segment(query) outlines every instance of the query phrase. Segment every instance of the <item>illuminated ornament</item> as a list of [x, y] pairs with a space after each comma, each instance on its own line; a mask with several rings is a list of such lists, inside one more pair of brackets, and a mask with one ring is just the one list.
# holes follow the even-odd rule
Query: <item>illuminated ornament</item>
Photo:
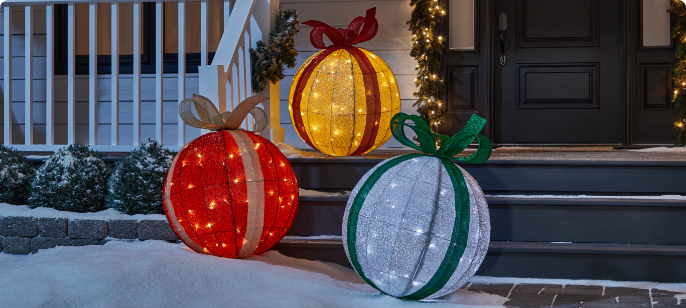
[[[339, 156], [362, 155], [383, 145], [391, 136], [389, 129], [390, 119], [400, 111], [400, 98], [396, 79], [387, 64], [377, 56], [366, 50], [352, 45], [371, 40], [378, 30], [378, 24], [375, 18], [375, 8], [367, 10], [366, 17], [358, 17], [352, 21], [347, 29], [335, 29], [319, 21], [308, 21], [303, 23], [314, 27], [309, 37], [312, 43], [317, 49], [324, 49], [306, 60], [295, 75], [290, 91], [289, 100], [289, 109], [292, 121], [299, 136], [310, 146], [328, 155]], [[323, 41], [323, 35], [327, 36], [333, 44], [327, 47]]]
[[[478, 184], [466, 171], [455, 164], [452, 160], [481, 164], [491, 156], [491, 143], [487, 138], [478, 134], [485, 124], [485, 119], [474, 115], [462, 131], [451, 138], [431, 133], [428, 125], [419, 117], [399, 113], [392, 120], [393, 135], [401, 143], [424, 152], [404, 155], [385, 160], [364, 175], [351, 193], [343, 218], [343, 242], [347, 256], [357, 273], [368, 283], [380, 291], [395, 297], [417, 300], [437, 298], [455, 291], [469, 281], [479, 267], [485, 256], [490, 238], [490, 221], [486, 200]], [[468, 157], [453, 158], [475, 139], [479, 141], [479, 149]], [[416, 145], [405, 136], [403, 126], [411, 127], [417, 134], [421, 146]], [[441, 149], [436, 149], [434, 137], [439, 137], [442, 141]], [[414, 121], [415, 127], [404, 123], [407, 119]]]
[[[268, 140], [253, 133], [237, 129], [249, 111], [256, 120], [253, 131], [261, 131], [266, 125], [266, 115], [262, 109], [253, 107], [266, 98], [255, 96], [247, 99], [230, 112], [219, 114], [212, 103], [204, 97], [195, 95], [192, 99], [182, 101], [179, 108], [182, 119], [191, 126], [217, 131], [200, 136], [185, 146], [175, 157], [167, 174], [163, 194], [165, 213], [174, 231], [185, 244], [197, 252], [232, 258], [243, 258], [266, 251], [275, 245], [286, 233], [293, 221], [298, 205], [298, 186], [291, 166], [279, 149]], [[193, 106], [200, 119], [195, 118], [192, 111]]]

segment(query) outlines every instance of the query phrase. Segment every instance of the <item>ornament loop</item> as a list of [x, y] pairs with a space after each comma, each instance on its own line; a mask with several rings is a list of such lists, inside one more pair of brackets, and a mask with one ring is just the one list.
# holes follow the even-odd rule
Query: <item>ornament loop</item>
[[[376, 34], [378, 30], [378, 22], [375, 17], [376, 7], [367, 10], [365, 17], [359, 16], [352, 21], [347, 29], [336, 29], [320, 21], [310, 20], [302, 23], [314, 27], [310, 34], [310, 40], [313, 46], [319, 49], [325, 49], [329, 47], [347, 47], [367, 41], [373, 38]], [[333, 44], [327, 47], [323, 40], [323, 35], [326, 35]]]
[[[253, 116], [255, 123], [252, 128], [251, 132], [260, 132], [265, 129], [268, 123], [268, 118], [266, 112], [261, 108], [255, 106], [269, 98], [256, 95], [248, 98], [243, 101], [230, 112], [225, 112], [220, 114], [212, 102], [208, 98], [194, 93], [193, 98], [181, 101], [179, 105], [179, 112], [180, 116], [185, 123], [193, 127], [215, 131], [226, 130], [235, 130], [240, 129], [240, 125], [249, 112]], [[192, 113], [193, 109], [195, 109], [197, 116]]]
[[[477, 134], [485, 127], [486, 120], [476, 114], [472, 115], [462, 131], [450, 137], [440, 134], [432, 133], [428, 125], [425, 121], [418, 116], [401, 113], [397, 113], [391, 120], [391, 130], [393, 135], [401, 144], [420, 151], [424, 153], [444, 158], [457, 160], [474, 164], [480, 164], [488, 160], [492, 152], [492, 145], [489, 139], [482, 135]], [[464, 150], [476, 139], [478, 143], [478, 148], [476, 152], [466, 157], [453, 158]], [[405, 134], [404, 127], [410, 127], [416, 134], [419, 142], [419, 146], [410, 140]], [[441, 144], [440, 150], [437, 148], [435, 143], [440, 140]], [[404, 123], [409, 119], [414, 125]]]

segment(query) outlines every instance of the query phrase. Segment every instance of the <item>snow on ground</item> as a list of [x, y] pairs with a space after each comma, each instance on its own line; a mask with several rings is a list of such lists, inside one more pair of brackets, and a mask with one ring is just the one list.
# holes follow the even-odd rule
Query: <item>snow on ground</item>
[[164, 214], [143, 214], [131, 215], [123, 214], [112, 208], [98, 212], [90, 213], [80, 213], [65, 211], [60, 211], [52, 208], [40, 207], [33, 209], [30, 208], [26, 205], [13, 205], [5, 203], [0, 203], [0, 216], [12, 216], [29, 217], [44, 218], [42, 217], [55, 218], [82, 219], [109, 220], [167, 220]]
[[[426, 303], [401, 300], [382, 294], [365, 283], [354, 271], [335, 264], [291, 258], [272, 251], [242, 260], [214, 257], [193, 252], [184, 245], [158, 241], [110, 242], [103, 246], [59, 247], [24, 256], [0, 254], [0, 298], [6, 307], [330, 307], [426, 307]], [[440, 302], [432, 304], [431, 307], [470, 307], [464, 305], [477, 305], [481, 307], [500, 307], [507, 300], [501, 296], [465, 291], [461, 291], [450, 295]], [[464, 303], [458, 306], [445, 301]]]
[[629, 150], [627, 151], [642, 152], [677, 152], [686, 153], [686, 147], [654, 147], [652, 148], [647, 148], [641, 149]]
[[285, 157], [290, 158], [306, 158], [323, 157], [327, 157], [327, 155], [317, 152], [313, 152], [297, 149], [290, 145], [285, 143], [277, 143], [276, 145]]
[[[276, 307], [428, 307], [426, 303], [397, 299], [380, 293], [364, 282], [354, 271], [335, 264], [287, 257], [273, 251], [241, 260], [221, 258], [193, 252], [184, 245], [158, 241], [113, 241], [101, 246], [58, 247], [23, 256], [0, 254], [0, 296], [3, 307]], [[654, 288], [680, 293], [676, 298], [682, 300], [686, 298], [686, 284], [672, 284], [641, 282], [483, 277], [475, 276], [469, 282], [483, 284], [501, 284], [505, 283], [526, 284], [591, 285], [650, 289]], [[433, 302], [430, 307], [502, 307], [507, 299], [501, 296], [463, 290], [459, 290]]]
[[349, 197], [351, 191], [344, 191], [345, 193], [344, 194], [336, 192], [322, 192], [313, 190], [309, 190], [300, 188], [299, 191], [299, 196], [302, 197]]
[[534, 198], [557, 199], [625, 199], [648, 200], [686, 200], [686, 196], [680, 195], [666, 195], [656, 196], [636, 195], [622, 196], [600, 195], [485, 195], [486, 197], [491, 198]]

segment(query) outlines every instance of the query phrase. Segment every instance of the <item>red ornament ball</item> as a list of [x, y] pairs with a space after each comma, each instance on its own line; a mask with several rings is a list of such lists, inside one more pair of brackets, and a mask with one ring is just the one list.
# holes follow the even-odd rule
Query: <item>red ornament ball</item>
[[298, 185], [291, 166], [279, 149], [268, 140], [255, 134], [239, 130], [225, 130], [203, 135], [186, 145], [175, 157], [167, 174], [163, 194], [165, 213], [174, 231], [185, 244], [197, 252], [231, 258], [243, 258], [269, 250], [286, 234], [294, 219], [298, 204]]

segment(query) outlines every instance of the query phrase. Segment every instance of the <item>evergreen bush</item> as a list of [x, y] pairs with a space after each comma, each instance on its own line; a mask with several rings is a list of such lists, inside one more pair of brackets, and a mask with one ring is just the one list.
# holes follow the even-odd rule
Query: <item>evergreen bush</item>
[[29, 196], [30, 182], [33, 176], [35, 169], [31, 163], [27, 161], [21, 152], [11, 148], [0, 145], [0, 202], [18, 205], [26, 204]]
[[30, 208], [43, 207], [50, 207], [60, 210], [76, 212], [93, 212], [105, 209], [105, 198], [107, 190], [107, 180], [109, 173], [109, 169], [103, 160], [101, 154], [90, 149], [87, 145], [77, 144], [59, 150], [49, 157], [37, 171], [31, 183], [31, 193], [28, 202]]
[[160, 214], [164, 213], [162, 202], [162, 192], [166, 174], [176, 153], [163, 148], [157, 141], [149, 141], [127, 155], [116, 165], [108, 183], [108, 193], [106, 201], [107, 206], [114, 208], [123, 213], [130, 214]]

